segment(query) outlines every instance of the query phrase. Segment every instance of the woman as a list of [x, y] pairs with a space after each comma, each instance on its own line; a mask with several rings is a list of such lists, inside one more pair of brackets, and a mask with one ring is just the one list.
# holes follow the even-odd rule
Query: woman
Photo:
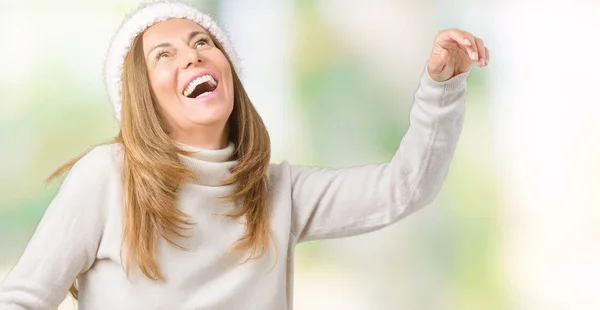
[[466, 80], [473, 64], [486, 66], [490, 56], [482, 41], [466, 32], [455, 29], [442, 31], [436, 36], [433, 51], [416, 92], [410, 116], [411, 123], [396, 154], [388, 163], [343, 169], [293, 166], [287, 163], [271, 164], [269, 136], [262, 121], [250, 101], [238, 76], [240, 67], [235, 53], [223, 32], [210, 17], [181, 2], [165, 1], [141, 6], [124, 21], [111, 43], [105, 69], [107, 91], [121, 128], [113, 143], [96, 147], [88, 153], [59, 169], [53, 176], [69, 171], [59, 191], [49, 206], [21, 258], [0, 287], [0, 309], [51, 309], [57, 307], [69, 290], [78, 298], [81, 309], [292, 309], [294, 247], [302, 241], [350, 236], [370, 232], [393, 223], [431, 202], [442, 184], [461, 131], [465, 106]]

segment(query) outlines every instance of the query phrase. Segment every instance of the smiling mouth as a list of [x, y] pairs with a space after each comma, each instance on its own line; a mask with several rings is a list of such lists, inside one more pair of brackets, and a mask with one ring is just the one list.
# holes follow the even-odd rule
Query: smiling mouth
[[215, 80], [212, 76], [207, 74], [202, 76], [198, 77], [188, 84], [183, 93], [183, 95], [187, 97], [192, 99], [197, 98], [201, 96], [206, 95], [212, 92], [216, 89], [218, 85], [218, 81]]

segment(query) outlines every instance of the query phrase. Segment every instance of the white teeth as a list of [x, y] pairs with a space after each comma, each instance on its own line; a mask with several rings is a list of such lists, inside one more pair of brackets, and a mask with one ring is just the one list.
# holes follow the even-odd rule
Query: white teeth
[[210, 75], [204, 75], [195, 79], [191, 82], [188, 85], [183, 92], [184, 96], [189, 96], [198, 85], [203, 83], [208, 82], [213, 86], [217, 84], [213, 77]]

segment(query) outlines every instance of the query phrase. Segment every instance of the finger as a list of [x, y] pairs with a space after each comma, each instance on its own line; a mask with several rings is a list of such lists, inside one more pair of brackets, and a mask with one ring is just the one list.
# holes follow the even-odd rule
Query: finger
[[486, 61], [486, 52], [484, 44], [481, 38], [474, 37], [478, 52], [478, 57], [477, 64], [480, 66], [484, 66]]
[[440, 53], [437, 58], [431, 65], [431, 71], [436, 74], [438, 74], [442, 72], [446, 67], [448, 61], [449, 55], [450, 54], [448, 50], [444, 49], [440, 52]]
[[477, 45], [476, 38], [470, 33], [466, 31], [457, 30], [466, 38], [468, 39], [471, 44], [470, 46], [471, 50], [468, 55], [469, 55], [472, 60], [477, 61], [479, 60], [479, 46]]
[[486, 46], [485, 50], [486, 52], [486, 59], [485, 57], [486, 61], [486, 65], [488, 65], [490, 57], [489, 50]]
[[446, 65], [449, 57], [450, 52], [448, 50], [444, 49], [440, 54], [439, 60], [440, 58], [440, 63], [444, 66]]
[[428, 69], [430, 74], [435, 75], [439, 75], [445, 68], [447, 64], [449, 53], [450, 52], [446, 49], [441, 49], [441, 51], [437, 54], [432, 55], [432, 56], [428, 62]]
[[457, 44], [460, 49], [464, 50], [471, 59], [475, 61], [478, 59], [478, 54], [476, 50], [476, 46], [474, 41], [471, 35], [471, 38], [464, 32], [457, 29], [453, 29], [449, 30], [443, 31], [439, 34], [439, 44], [444, 48], [449, 48], [454, 47], [453, 44]]

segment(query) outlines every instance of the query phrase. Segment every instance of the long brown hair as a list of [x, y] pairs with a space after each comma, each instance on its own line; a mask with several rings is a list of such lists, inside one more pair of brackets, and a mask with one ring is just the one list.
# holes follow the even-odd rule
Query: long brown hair
[[[122, 248], [128, 255], [126, 266], [127, 273], [134, 261], [146, 277], [155, 280], [163, 279], [156, 260], [157, 239], [162, 236], [170, 245], [182, 249], [172, 237], [186, 237], [185, 233], [193, 224], [176, 205], [177, 192], [186, 180], [195, 176], [179, 160], [179, 154], [190, 155], [178, 147], [167, 133], [165, 125], [159, 114], [158, 104], [151, 89], [143, 53], [142, 33], [135, 39], [124, 61], [121, 126], [118, 134], [111, 143], [117, 143], [122, 146], [124, 157], [122, 177], [124, 218]], [[237, 212], [224, 215], [231, 218], [246, 217], [246, 231], [233, 247], [233, 251], [250, 251], [249, 259], [255, 259], [265, 254], [268, 248], [270, 235], [269, 220], [267, 171], [270, 160], [270, 139], [264, 123], [251, 102], [228, 56], [219, 42], [211, 36], [212, 41], [225, 55], [231, 65], [234, 89], [234, 107], [227, 124], [229, 139], [235, 143], [234, 159], [238, 161], [230, 176], [223, 180], [223, 185], [236, 185], [230, 194], [222, 198], [236, 203], [240, 206]], [[48, 179], [52, 179], [69, 170], [83, 155], [58, 168]], [[78, 299], [78, 291], [74, 283], [70, 290], [74, 298]]]

